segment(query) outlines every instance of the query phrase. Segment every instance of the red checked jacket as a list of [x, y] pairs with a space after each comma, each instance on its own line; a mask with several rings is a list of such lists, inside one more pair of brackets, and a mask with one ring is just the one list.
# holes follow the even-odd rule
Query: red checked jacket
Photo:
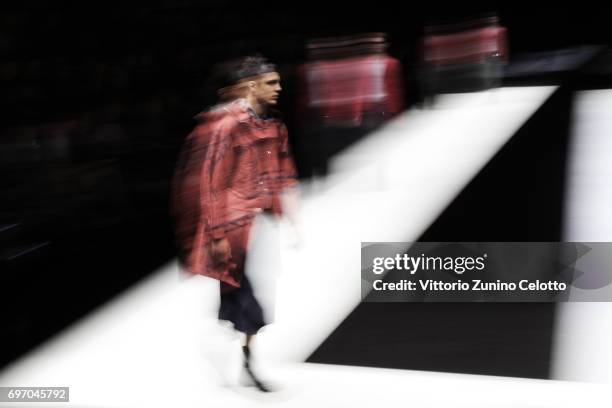
[[508, 59], [507, 32], [506, 28], [496, 25], [492, 25], [487, 27], [470, 29], [459, 32], [447, 34], [430, 35], [425, 37], [424, 42], [424, 59], [426, 63], [436, 66], [471, 63], [481, 63], [491, 57], [498, 57], [505, 63]]
[[384, 122], [403, 110], [403, 85], [401, 64], [396, 59], [384, 54], [376, 54], [341, 59], [319, 60], [306, 63], [297, 70], [301, 85], [301, 96], [299, 100], [299, 113], [305, 122], [310, 123], [314, 121], [321, 122], [322, 125], [359, 126], [370, 120], [374, 120], [377, 125]]
[[[243, 230], [248, 230], [257, 214], [263, 210], [268, 210], [277, 215], [282, 215], [280, 195], [286, 188], [296, 185], [296, 170], [289, 148], [287, 130], [281, 120], [275, 118], [265, 119], [258, 118], [243, 98], [224, 105], [218, 106], [197, 116], [199, 123], [188, 136], [180, 158], [173, 185], [173, 212], [182, 266], [190, 272], [215, 278], [234, 286], [239, 286], [241, 273], [243, 265], [216, 266], [209, 257], [210, 242], [214, 239], [220, 239]], [[247, 240], [230, 240], [233, 253], [246, 252]]]

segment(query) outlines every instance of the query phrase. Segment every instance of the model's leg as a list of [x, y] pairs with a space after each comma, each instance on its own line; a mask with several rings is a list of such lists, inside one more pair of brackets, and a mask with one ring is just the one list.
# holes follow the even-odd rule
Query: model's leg
[[250, 345], [251, 341], [255, 335], [253, 334], [247, 334], [245, 344], [242, 348], [244, 357], [244, 367], [246, 374], [250, 380], [259, 390], [263, 392], [267, 392], [271, 391], [269, 387], [260, 380], [254, 373], [251, 366], [251, 354]]
[[237, 268], [234, 272], [238, 278], [242, 276], [240, 288], [230, 287], [222, 282], [221, 287], [221, 299], [219, 313], [219, 319], [232, 322], [235, 329], [245, 335], [245, 342], [242, 348], [244, 359], [244, 371], [250, 382], [262, 391], [266, 392], [270, 389], [260, 381], [253, 372], [251, 361], [251, 351], [250, 347], [257, 332], [266, 324], [262, 307], [255, 296], [253, 288], [248, 278], [244, 273], [247, 243], [250, 227], [232, 231], [227, 234], [232, 248], [232, 261], [236, 263]]

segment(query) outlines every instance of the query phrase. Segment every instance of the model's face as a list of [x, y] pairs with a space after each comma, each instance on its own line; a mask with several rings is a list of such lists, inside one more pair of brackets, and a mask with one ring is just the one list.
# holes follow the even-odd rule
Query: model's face
[[259, 103], [268, 106], [273, 106], [277, 104], [279, 95], [282, 89], [280, 83], [280, 75], [275, 72], [270, 72], [272, 73], [263, 74], [254, 81], [253, 94]]

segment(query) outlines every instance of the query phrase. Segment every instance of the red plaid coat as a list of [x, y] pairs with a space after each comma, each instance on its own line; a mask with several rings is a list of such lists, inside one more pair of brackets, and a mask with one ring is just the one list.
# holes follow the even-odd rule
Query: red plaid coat
[[[180, 158], [173, 185], [173, 214], [182, 267], [191, 272], [214, 278], [234, 287], [239, 287], [242, 278], [250, 228], [256, 215], [263, 210], [268, 210], [277, 215], [283, 214], [279, 195], [287, 188], [296, 184], [296, 171], [289, 147], [286, 126], [278, 119], [260, 119], [250, 110], [246, 101], [241, 99], [215, 108], [196, 117], [200, 122], [188, 136]], [[228, 238], [231, 248], [231, 262], [222, 264], [213, 262], [209, 252], [212, 239]]]
[[321, 121], [323, 125], [360, 126], [365, 117], [372, 116], [379, 118], [379, 123], [384, 122], [403, 110], [403, 86], [401, 64], [395, 59], [389, 56], [377, 54], [340, 59], [320, 60], [306, 63], [299, 68], [298, 74], [302, 86], [299, 104], [300, 113], [306, 122]]
[[506, 63], [508, 58], [507, 37], [507, 32], [506, 28], [500, 26], [492, 25], [492, 26], [461, 31], [456, 33], [433, 35], [426, 36], [424, 40], [424, 56], [425, 62], [436, 66], [453, 64], [472, 63], [479, 63], [493, 56], [498, 57]]

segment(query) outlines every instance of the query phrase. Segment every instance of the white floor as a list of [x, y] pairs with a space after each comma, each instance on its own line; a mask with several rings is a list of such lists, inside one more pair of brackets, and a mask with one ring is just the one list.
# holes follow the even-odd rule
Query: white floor
[[[0, 386], [70, 386], [70, 407], [222, 407], [267, 404], [296, 407], [393, 406], [435, 407], [610, 407], [610, 396], [605, 386], [593, 384], [307, 364], [301, 363], [360, 301], [360, 241], [409, 241], [415, 239], [514, 133], [554, 91], [553, 87], [499, 89], [491, 92], [443, 97], [432, 111], [410, 111], [334, 162], [335, 173], [327, 180], [303, 187], [300, 243], [296, 246], [290, 230], [263, 223], [255, 240], [252, 263], [256, 290], [272, 259], [281, 261], [282, 272], [277, 279], [276, 298], [267, 300], [276, 304], [275, 323], [265, 328], [254, 346], [259, 372], [280, 387], [280, 392], [263, 395], [239, 386], [240, 339], [214, 318], [218, 300], [217, 282], [201, 277], [185, 278], [172, 263], [0, 373]], [[280, 246], [282, 258], [264, 256], [275, 246]]]

